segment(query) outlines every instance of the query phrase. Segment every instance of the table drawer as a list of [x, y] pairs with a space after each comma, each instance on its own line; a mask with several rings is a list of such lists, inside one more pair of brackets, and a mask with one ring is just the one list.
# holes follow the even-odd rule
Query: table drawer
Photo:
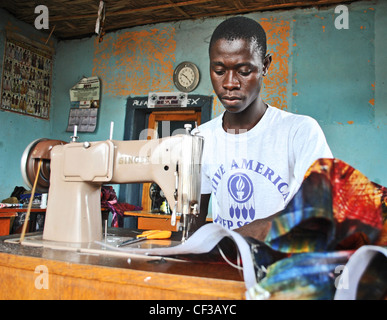
[[169, 218], [160, 218], [142, 217], [138, 217], [138, 223], [137, 228], [143, 230], [161, 230], [178, 231], [177, 227], [178, 229], [179, 222], [177, 222], [175, 226], [171, 226], [171, 219]]

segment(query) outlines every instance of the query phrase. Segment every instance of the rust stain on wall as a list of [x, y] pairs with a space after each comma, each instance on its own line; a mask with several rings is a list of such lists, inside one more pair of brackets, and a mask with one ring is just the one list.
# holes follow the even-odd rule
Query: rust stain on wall
[[103, 86], [103, 93], [108, 95], [115, 96], [144, 95], [151, 91], [170, 91], [173, 87], [172, 74], [173, 76], [173, 66], [175, 59], [176, 41], [174, 40], [175, 30], [173, 27], [167, 27], [163, 29], [156, 29], [137, 31], [130, 31], [119, 34], [105, 35], [103, 42], [99, 43], [97, 37], [94, 44], [93, 76], [97, 76], [102, 80]]
[[287, 109], [287, 88], [289, 72], [289, 47], [290, 27], [289, 21], [280, 20], [276, 18], [272, 17], [270, 18], [263, 18], [260, 22], [262, 26], [265, 30], [267, 35], [268, 53], [271, 53], [273, 58], [268, 74], [265, 78], [264, 83], [264, 89], [262, 93], [263, 99], [268, 103], [280, 109]]
[[21, 28], [13, 24], [9, 21], [8, 21], [5, 27], [6, 31], [9, 32], [9, 31], [13, 32], [17, 32], [21, 33]]
[[215, 117], [221, 114], [224, 110], [224, 108], [222, 104], [219, 100], [215, 93], [215, 91], [212, 91], [213, 96], [214, 95], [212, 111], [212, 116]]

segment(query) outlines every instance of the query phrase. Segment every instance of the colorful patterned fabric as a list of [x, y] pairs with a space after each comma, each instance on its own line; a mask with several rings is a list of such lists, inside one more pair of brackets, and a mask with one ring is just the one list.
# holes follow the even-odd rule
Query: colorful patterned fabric
[[[272, 223], [272, 228], [266, 239], [265, 243], [270, 249], [286, 255], [267, 267], [265, 274], [259, 284], [264, 289], [270, 292], [272, 299], [332, 299], [339, 283], [341, 273], [351, 255], [359, 248], [364, 245], [370, 244], [387, 247], [387, 189], [370, 181], [361, 173], [344, 162], [337, 159], [320, 159], [313, 164], [307, 172], [303, 183], [300, 189], [288, 206], [276, 216]], [[267, 256], [268, 250], [261, 245], [261, 256], [258, 251], [253, 257], [257, 266], [262, 265], [261, 262], [269, 261]], [[382, 298], [387, 294], [387, 276], [378, 279], [377, 287]], [[358, 297], [364, 297], [367, 289], [372, 291], [373, 283], [369, 281], [367, 286], [359, 286]], [[387, 260], [381, 258], [373, 264], [373, 269], [382, 269], [386, 266]]]
[[344, 162], [337, 159], [320, 159], [313, 164], [306, 174], [302, 186], [288, 206], [273, 220], [272, 228], [266, 240], [273, 249], [285, 252], [296, 253], [343, 249], [354, 250], [364, 244], [371, 244], [386, 245], [387, 189], [370, 181], [362, 174]]
[[340, 251], [336, 252], [330, 252], [308, 253], [296, 254], [288, 258], [280, 260], [268, 268], [266, 277], [258, 284], [264, 289], [271, 293], [271, 299], [309, 299], [330, 300], [334, 297], [336, 286], [339, 282], [338, 276], [340, 276], [346, 263], [351, 255], [351, 252], [345, 251]]

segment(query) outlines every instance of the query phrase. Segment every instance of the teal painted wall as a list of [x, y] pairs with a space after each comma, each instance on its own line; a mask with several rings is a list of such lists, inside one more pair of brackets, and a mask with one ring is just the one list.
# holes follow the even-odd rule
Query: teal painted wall
[[320, 11], [314, 16], [312, 10], [308, 10], [294, 16], [293, 36], [297, 44], [292, 53], [293, 63], [293, 69], [291, 109], [296, 112], [310, 115], [318, 120], [324, 131], [335, 156], [349, 163], [364, 173], [373, 181], [386, 185], [387, 181], [386, 169], [387, 123], [386, 112], [387, 108], [386, 101], [381, 95], [385, 95], [387, 39], [385, 35], [386, 25], [386, 2], [379, 1], [377, 7], [369, 4], [349, 6], [349, 30], [337, 30], [334, 26], [334, 20], [336, 16], [332, 10]]
[[[354, 166], [375, 182], [387, 185], [386, 159], [387, 123], [387, 34], [387, 1], [366, 1], [349, 4], [349, 29], [337, 30], [334, 25], [335, 18], [334, 7], [321, 9], [302, 9], [248, 14], [248, 16], [261, 22], [268, 34], [269, 51], [273, 54], [273, 63], [265, 83], [264, 97], [268, 103], [291, 112], [310, 115], [320, 123], [335, 156]], [[185, 59], [197, 63], [202, 77], [195, 94], [213, 95], [208, 69], [208, 43], [212, 30], [224, 19], [215, 18], [199, 20], [159, 24], [122, 30], [106, 35], [100, 44], [95, 37], [78, 40], [54, 42], [56, 52], [53, 75], [52, 107], [50, 122], [0, 111], [1, 126], [0, 131], [0, 198], [7, 198], [15, 185], [22, 185], [18, 166], [21, 154], [27, 144], [35, 138], [46, 137], [68, 140], [70, 135], [66, 130], [70, 106], [69, 89], [83, 76], [99, 76], [102, 84], [102, 95], [96, 132], [89, 134], [79, 133], [81, 140], [103, 140], [108, 138], [111, 120], [115, 122], [114, 139], [123, 139], [126, 99], [130, 96], [145, 95], [150, 91], [175, 91], [172, 81], [173, 68]], [[23, 33], [34, 31], [0, 11], [0, 30], [4, 29], [6, 24], [18, 25]], [[217, 116], [223, 109], [215, 97], [212, 115]], [[4, 39], [0, 36], [0, 58], [2, 62]]]
[[[15, 186], [23, 186], [24, 184], [20, 171], [20, 159], [27, 145], [34, 140], [44, 137], [51, 137], [52, 120], [46, 120], [18, 114], [10, 112], [0, 111], [0, 201], [10, 196]], [[31, 27], [15, 19], [0, 8], [0, 74], [2, 74], [4, 49], [5, 43], [5, 36], [7, 30], [21, 34], [33, 40], [42, 42], [42, 39], [47, 39], [47, 37]], [[51, 40], [50, 45], [55, 47], [55, 41]]]

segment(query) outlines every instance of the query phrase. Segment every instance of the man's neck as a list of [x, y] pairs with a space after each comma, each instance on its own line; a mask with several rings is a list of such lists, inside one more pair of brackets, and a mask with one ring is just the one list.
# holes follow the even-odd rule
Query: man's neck
[[226, 132], [231, 133], [237, 134], [245, 132], [250, 130], [260, 121], [267, 109], [267, 105], [260, 97], [256, 103], [251, 105], [243, 111], [238, 113], [231, 113], [227, 111], [224, 113], [223, 120], [223, 128]]

